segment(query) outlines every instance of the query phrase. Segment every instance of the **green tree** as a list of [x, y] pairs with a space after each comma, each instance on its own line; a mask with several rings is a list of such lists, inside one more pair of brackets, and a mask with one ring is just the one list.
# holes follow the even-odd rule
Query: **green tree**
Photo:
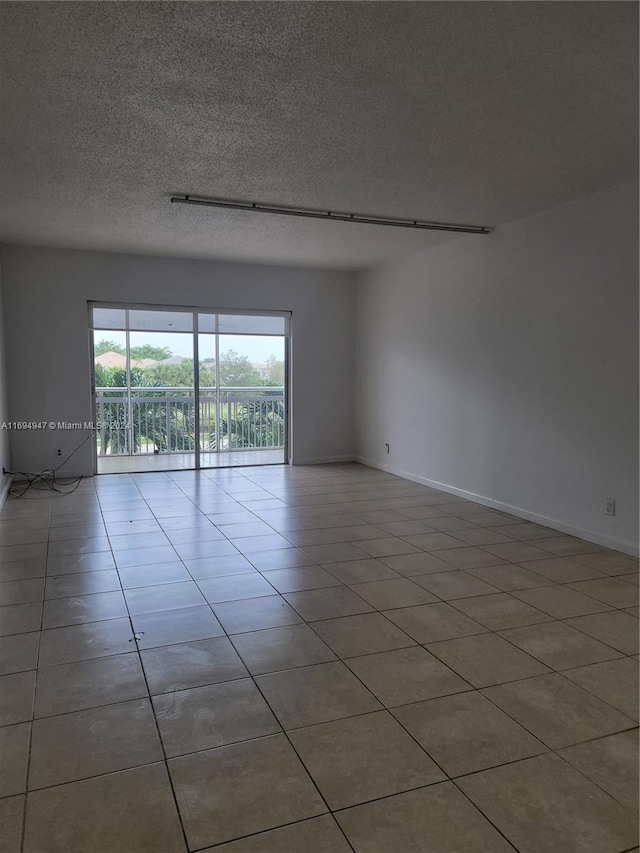
[[94, 355], [97, 356], [110, 352], [115, 352], [122, 355], [126, 354], [125, 348], [112, 341], [104, 339], [94, 345]]
[[268, 379], [269, 383], [280, 387], [284, 387], [284, 370], [285, 366], [283, 360], [277, 360], [274, 355], [270, 355], [266, 362], [268, 369]]
[[241, 356], [233, 350], [229, 350], [220, 356], [220, 385], [223, 387], [247, 387], [260, 385], [262, 381], [260, 375], [246, 356]]
[[132, 360], [154, 359], [152, 360], [160, 361], [172, 357], [173, 354], [170, 348], [166, 346], [156, 346], [149, 344], [145, 344], [143, 345], [130, 347], [130, 352]]

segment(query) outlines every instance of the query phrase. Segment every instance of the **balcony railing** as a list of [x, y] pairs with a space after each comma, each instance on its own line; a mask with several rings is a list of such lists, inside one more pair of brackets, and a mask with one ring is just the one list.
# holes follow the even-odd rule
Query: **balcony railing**
[[228, 451], [283, 448], [285, 439], [285, 417], [284, 388], [271, 386], [249, 387], [200, 387], [199, 424], [199, 439], [196, 439], [196, 404], [194, 387], [131, 387], [96, 387], [96, 414], [99, 455], [122, 455], [194, 452], [198, 448], [202, 451]]

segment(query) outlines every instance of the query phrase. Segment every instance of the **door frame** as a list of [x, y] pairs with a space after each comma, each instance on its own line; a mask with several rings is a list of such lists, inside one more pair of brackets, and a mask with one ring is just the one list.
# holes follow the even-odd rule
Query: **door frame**
[[[175, 312], [193, 315], [193, 325], [191, 333], [193, 341], [194, 363], [194, 399], [197, 404], [199, 400], [199, 373], [198, 314], [261, 316], [281, 317], [285, 319], [286, 329], [284, 336], [272, 336], [284, 338], [284, 416], [285, 430], [283, 454], [284, 458], [283, 463], [264, 463], [265, 466], [279, 464], [292, 465], [293, 429], [291, 368], [293, 314], [291, 310], [250, 309], [244, 308], [220, 308], [198, 305], [175, 305], [133, 302], [129, 303], [94, 300], [87, 300], [89, 351], [91, 421], [94, 425], [97, 414], [95, 376], [94, 366], [95, 362], [93, 314], [93, 309], [137, 310], [144, 311]], [[236, 465], [223, 465], [203, 468], [200, 463], [200, 421], [199, 404], [194, 406], [194, 421], [197, 446], [194, 452], [194, 467], [182, 470], [214, 470], [220, 468], [243, 467]], [[92, 444], [94, 476], [98, 474], [98, 462], [97, 443], [95, 435]], [[126, 328], [122, 330], [126, 333], [127, 353], [129, 350], [129, 324], [127, 313]], [[127, 359], [127, 376], [129, 377], [130, 365]], [[176, 469], [165, 469], [157, 468], [158, 472]], [[216, 341], [220, 337], [216, 331]], [[216, 343], [216, 354], [219, 347]]]

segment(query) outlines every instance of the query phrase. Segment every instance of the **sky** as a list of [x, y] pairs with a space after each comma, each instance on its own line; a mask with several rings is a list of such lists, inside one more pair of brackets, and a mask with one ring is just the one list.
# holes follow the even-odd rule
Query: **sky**
[[[220, 335], [220, 354], [232, 349], [237, 353], [245, 356], [253, 363], [264, 363], [272, 354], [278, 360], [284, 360], [284, 339], [280, 337], [260, 336]], [[161, 332], [130, 332], [131, 347], [147, 344], [167, 347], [176, 355], [193, 358], [192, 333], [181, 334]], [[101, 331], [94, 331], [94, 341], [108, 340], [125, 347], [126, 333], [112, 330]], [[200, 360], [215, 356], [215, 341], [213, 335], [200, 335], [199, 354]]]

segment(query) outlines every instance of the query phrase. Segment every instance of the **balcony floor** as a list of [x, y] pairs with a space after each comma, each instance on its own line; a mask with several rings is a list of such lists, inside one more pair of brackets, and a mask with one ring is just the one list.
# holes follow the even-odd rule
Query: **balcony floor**
[[[194, 469], [194, 453], [156, 454], [149, 453], [130, 456], [97, 456], [97, 474], [109, 474]], [[212, 468], [284, 464], [284, 450], [281, 448], [272, 450], [250, 450], [226, 451], [219, 453], [205, 453], [201, 455], [201, 468]]]

